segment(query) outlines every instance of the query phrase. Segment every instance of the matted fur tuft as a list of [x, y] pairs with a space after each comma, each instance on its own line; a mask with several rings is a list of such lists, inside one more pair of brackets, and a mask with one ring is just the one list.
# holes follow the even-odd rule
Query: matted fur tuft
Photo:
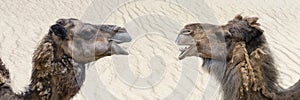
[[[239, 99], [244, 100], [270, 100], [268, 99], [277, 100], [294, 100], [299, 99], [300, 95], [300, 82], [298, 81], [295, 85], [288, 89], [283, 91], [278, 85], [278, 71], [274, 64], [274, 59], [273, 61], [272, 55], [267, 45], [266, 39], [263, 34], [264, 30], [261, 29], [259, 23], [257, 23], [258, 19], [257, 17], [242, 17], [241, 15], [237, 15], [234, 19], [230, 21], [226, 24], [227, 28], [232, 35], [232, 48], [228, 48], [228, 51], [232, 51], [229, 53], [225, 71], [224, 78], [222, 81], [223, 85], [224, 95], [224, 100], [235, 100]], [[236, 83], [233, 85], [240, 85], [234, 89], [231, 83]], [[236, 94], [229, 93], [231, 89], [234, 90]], [[238, 79], [234, 79], [234, 77]]]
[[10, 83], [10, 79], [9, 72], [6, 68], [3, 62], [2, 61], [1, 57], [0, 59], [0, 84], [5, 84]]
[[85, 68], [84, 64], [78, 63], [73, 61], [71, 57], [65, 55], [60, 59], [56, 59], [54, 56], [63, 52], [57, 47], [50, 34], [47, 34], [43, 39], [37, 49], [35, 50], [33, 58], [33, 66], [31, 78], [31, 82], [28, 89], [22, 94], [17, 94], [13, 92], [7, 80], [9, 80], [9, 72], [2, 63], [0, 59], [0, 80], [1, 84], [0, 93], [0, 100], [4, 99], [23, 100], [50, 100], [54, 99], [67, 100], [71, 99], [74, 95], [78, 93], [79, 90], [82, 85], [85, 78]]

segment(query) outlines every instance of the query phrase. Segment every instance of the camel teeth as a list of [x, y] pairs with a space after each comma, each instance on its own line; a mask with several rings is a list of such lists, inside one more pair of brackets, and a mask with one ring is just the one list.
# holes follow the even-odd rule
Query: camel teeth
[[184, 51], [188, 49], [190, 46], [191, 45], [179, 45], [178, 48], [180, 51]]

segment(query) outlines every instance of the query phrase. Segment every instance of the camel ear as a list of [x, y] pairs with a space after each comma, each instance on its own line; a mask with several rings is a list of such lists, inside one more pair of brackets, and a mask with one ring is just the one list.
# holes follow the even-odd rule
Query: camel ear
[[259, 18], [257, 17], [248, 17], [244, 19], [250, 24], [248, 25], [258, 25], [259, 26], [261, 24], [257, 23], [257, 22]]
[[248, 17], [244, 19], [249, 23], [250, 26], [262, 32], [263, 34], [264, 30], [259, 27], [261, 25], [258, 23], [257, 22], [259, 18], [257, 17]]
[[55, 35], [63, 39], [67, 39], [67, 31], [63, 26], [59, 24], [54, 24], [56, 25], [52, 25], [50, 28], [50, 32], [54, 33]]
[[235, 20], [242, 20], [244, 18], [239, 14], [235, 16], [234, 19]]
[[201, 25], [200, 23], [190, 23], [192, 24], [188, 24], [183, 27], [185, 28], [181, 30], [181, 33], [188, 34], [193, 33], [191, 31], [195, 30], [198, 26], [202, 26]]

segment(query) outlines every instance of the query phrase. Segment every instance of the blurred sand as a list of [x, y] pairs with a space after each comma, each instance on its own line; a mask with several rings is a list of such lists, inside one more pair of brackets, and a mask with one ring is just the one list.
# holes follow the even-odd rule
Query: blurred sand
[[[158, 71], [153, 69], [151, 64], [156, 64], [153, 66], [164, 66], [159, 74], [162, 74], [162, 78], [150, 87], [137, 87], [124, 81], [118, 72], [117, 68], [114, 57], [105, 57], [91, 64], [87, 70], [87, 77], [83, 87], [79, 94], [73, 100], [103, 100], [112, 99], [147, 100], [162, 99], [167, 97], [172, 100], [177, 99], [186, 99], [190, 100], [199, 99], [220, 99], [220, 95], [216, 89], [208, 90], [208, 87], [218, 87], [214, 81], [209, 79], [210, 75], [201, 69], [201, 60], [194, 57], [188, 58], [184, 61], [180, 61], [176, 58], [179, 52], [174, 42], [177, 33], [185, 24], [195, 22], [204, 22], [216, 24], [223, 24], [234, 17], [237, 13], [246, 16], [256, 16], [260, 18], [259, 22], [261, 23], [280, 72], [280, 86], [287, 88], [295, 83], [300, 77], [300, 42], [298, 33], [300, 24], [300, 1], [296, 0], [291, 0], [287, 1], [281, 0], [225, 0], [209, 0], [194, 2], [198, 0], [136, 0], [132, 1], [120, 0], [65, 0], [61, 1], [57, 0], [0, 0], [0, 56], [11, 72], [12, 84], [14, 91], [18, 92], [23, 91], [30, 81], [31, 69], [32, 64], [31, 59], [34, 50], [39, 41], [48, 31], [48, 27], [52, 24], [59, 18], [78, 18], [88, 22], [97, 24], [104, 23], [115, 24], [125, 26], [132, 35], [135, 41], [125, 45], [130, 50], [129, 60], [130, 70], [132, 74], [142, 78], [147, 78], [153, 72]], [[180, 80], [182, 76], [190, 80], [187, 81]], [[154, 59], [158, 57], [163, 62], [158, 62]], [[197, 86], [190, 91], [189, 86]], [[183, 86], [177, 85], [182, 82]], [[180, 88], [179, 90], [174, 88]]]

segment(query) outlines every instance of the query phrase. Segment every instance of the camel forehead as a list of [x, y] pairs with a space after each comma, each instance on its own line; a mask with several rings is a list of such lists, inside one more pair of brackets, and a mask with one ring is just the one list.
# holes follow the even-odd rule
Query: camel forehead
[[219, 25], [215, 25], [206, 23], [194, 23], [186, 25], [185, 26], [184, 28], [194, 30], [199, 29], [206, 30], [210, 30], [219, 28]]
[[79, 20], [69, 20], [69, 24], [68, 22], [65, 26], [68, 30], [70, 30], [71, 33], [75, 35], [73, 36], [81, 36], [86, 35], [90, 36], [95, 34], [98, 33], [99, 29], [97, 26], [98, 25], [94, 25], [87, 23], [85, 23]]

